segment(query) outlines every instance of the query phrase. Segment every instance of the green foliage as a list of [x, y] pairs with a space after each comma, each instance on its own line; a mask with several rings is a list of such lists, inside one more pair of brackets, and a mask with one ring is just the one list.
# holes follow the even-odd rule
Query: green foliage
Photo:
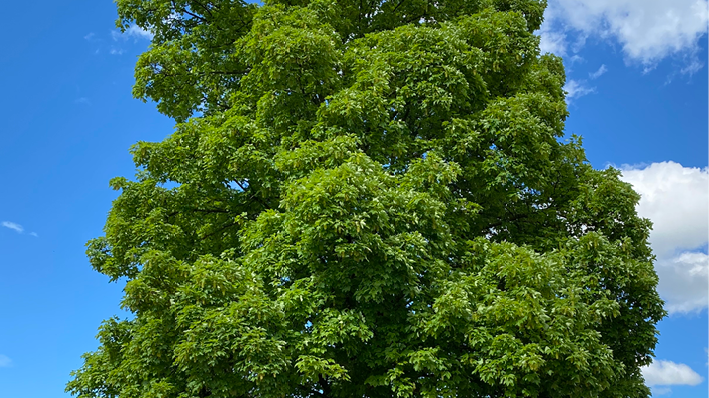
[[66, 389], [78, 397], [402, 397], [648, 397], [639, 368], [649, 363], [656, 340], [655, 323], [664, 316], [647, 239], [651, 224], [634, 213], [639, 196], [611, 169], [599, 172], [589, 166], [578, 138], [563, 141], [565, 116], [564, 71], [560, 58], [539, 54], [537, 30], [546, 4], [537, 0], [269, 1], [261, 6], [226, 0], [117, 0], [121, 28], [136, 24], [155, 33], [150, 49], [140, 57], [136, 69], [135, 96], [157, 102], [160, 111], [178, 120], [175, 132], [161, 143], [138, 142], [131, 150], [139, 170], [134, 181], [117, 177], [110, 185], [121, 192], [108, 217], [104, 236], [90, 241], [87, 252], [94, 268], [126, 286], [123, 306], [135, 315], [128, 320], [108, 319], [99, 330], [100, 349], [84, 356], [85, 365], [74, 373]]

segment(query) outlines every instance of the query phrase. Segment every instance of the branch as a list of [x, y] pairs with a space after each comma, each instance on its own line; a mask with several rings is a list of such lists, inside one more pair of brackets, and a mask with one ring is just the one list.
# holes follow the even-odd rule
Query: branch
[[207, 12], [210, 16], [211, 17], [213, 17], [213, 14], [211, 9], [198, 1], [194, 0], [192, 0], [192, 2], [198, 5]]
[[[265, 203], [264, 203], [255, 193], [250, 196], [250, 199], [253, 199], [259, 202], [263, 207], [263, 208], [267, 210], [272, 208]], [[244, 193], [248, 187], [244, 187], [241, 182], [237, 180], [233, 180], [242, 190]]]
[[205, 18], [203, 17], [188, 11], [184, 8], [183, 8], [182, 12], [186, 14], [191, 16], [192, 18], [197, 19], [203, 22], [204, 23], [208, 23], [209, 21]]
[[201, 237], [201, 240], [203, 240], [214, 235], [224, 231], [225, 230], [231, 227], [236, 226], [240, 223], [237, 222], [232, 222], [225, 225], [224, 225], [218, 229], [207, 234]]

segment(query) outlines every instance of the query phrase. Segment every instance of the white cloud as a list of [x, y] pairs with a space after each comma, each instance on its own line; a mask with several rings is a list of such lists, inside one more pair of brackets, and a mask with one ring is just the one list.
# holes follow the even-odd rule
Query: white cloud
[[620, 44], [627, 60], [647, 65], [653, 64], [669, 56], [692, 54], [692, 62], [696, 60], [699, 38], [707, 32], [708, 13], [706, 0], [550, 0], [545, 17], [545, 22], [540, 31], [543, 43], [553, 43], [553, 47], [546, 44], [549, 48], [554, 48], [556, 54], [563, 56], [568, 50], [569, 44], [566, 39], [568, 33], [573, 32], [582, 40], [576, 42], [576, 52], [588, 36], [612, 41]]
[[709, 298], [707, 282], [709, 277], [709, 257], [704, 251], [709, 238], [709, 170], [685, 167], [675, 162], [652, 163], [644, 168], [626, 166], [622, 168], [623, 180], [632, 184], [634, 188], [642, 196], [637, 208], [639, 215], [650, 219], [654, 224], [649, 240], [657, 259], [655, 268], [659, 276], [658, 292], [666, 301], [666, 307], [670, 313], [684, 313], [697, 311], [706, 308]]
[[585, 61], [583, 57], [579, 56], [578, 54], [574, 54], [569, 58], [569, 62], [572, 64], [579, 62], [583, 62]]
[[119, 30], [115, 30], [111, 31], [111, 35], [114, 41], [125, 40], [128, 38], [153, 40], [153, 33], [147, 30], [143, 29], [136, 25], [130, 25], [123, 33]]
[[595, 72], [591, 73], [589, 73], [589, 77], [592, 79], [597, 79], [608, 71], [607, 66], [606, 68], [605, 64], [602, 64], [599, 69]]
[[689, 313], [698, 311], [706, 307], [709, 296], [707, 292], [707, 283], [709, 276], [709, 256], [700, 252], [685, 252], [672, 258], [658, 257], [656, 267], [659, 277], [658, 291], [666, 302], [665, 307], [671, 314], [678, 313]]
[[76, 104], [81, 104], [90, 105], [91, 103], [90, 99], [86, 97], [80, 97], [74, 100], [75, 105]]
[[[130, 25], [123, 33], [119, 30], [111, 30], [111, 36], [114, 42], [125, 42], [130, 38], [132, 38], [134, 42], [145, 39], [152, 40], [153, 36], [153, 33], [147, 30], [141, 28], [135, 25]], [[109, 49], [109, 53], [112, 55], [121, 55], [125, 53], [125, 50], [120, 43], [116, 44]]]
[[[7, 228], [11, 229], [21, 234], [25, 231], [22, 225], [13, 222], [7, 221], [3, 221], [0, 225]], [[35, 237], [39, 237], [39, 235], [35, 232], [31, 232], [28, 234]], [[2, 366], [1, 363], [2, 355], [0, 355], [0, 366]]]
[[645, 380], [646, 385], [652, 387], [656, 386], [687, 385], [694, 386], [700, 384], [704, 379], [688, 366], [684, 364], [678, 364], [670, 361], [661, 360], [654, 361], [648, 366], [641, 368], [642, 373]]
[[695, 58], [691, 58], [682, 69], [681, 68], [679, 73], [692, 75], [698, 72], [704, 65], [702, 62]]
[[651, 395], [654, 396], [659, 396], [664, 395], [671, 394], [672, 390], [668, 387], [652, 387], [651, 390]]
[[540, 36], [540, 50], [541, 54], [550, 53], [563, 57], [567, 55], [566, 49], [567, 45], [566, 40], [566, 35], [563, 31], [553, 30], [551, 29], [549, 24], [543, 24], [539, 32]]
[[154, 35], [151, 32], [141, 28], [136, 25], [132, 25], [127, 29], [125, 33], [129, 36], [132, 37], [146, 39], [151, 41]]
[[14, 230], [19, 233], [22, 233], [24, 230], [24, 228], [20, 225], [16, 223], [8, 221], [3, 221], [0, 225], [2, 225], [4, 227]]
[[572, 99], [581, 97], [588, 94], [595, 92], [595, 88], [588, 86], [585, 80], [574, 80], [572, 79], [567, 81], [563, 88], [563, 90], [567, 92], [566, 99], [567, 97], [567, 101], [571, 101]]
[[678, 163], [670, 162], [655, 163], [643, 168], [628, 166], [621, 167], [624, 181], [631, 183], [642, 196], [637, 210], [641, 216], [650, 218], [653, 223], [653, 232], [649, 238], [657, 255], [664, 255], [678, 248], [685, 249], [693, 249], [705, 244], [709, 238], [709, 207], [709, 170], [685, 167]]
[[12, 362], [10, 358], [4, 355], [0, 354], [0, 367], [8, 367], [12, 365]]

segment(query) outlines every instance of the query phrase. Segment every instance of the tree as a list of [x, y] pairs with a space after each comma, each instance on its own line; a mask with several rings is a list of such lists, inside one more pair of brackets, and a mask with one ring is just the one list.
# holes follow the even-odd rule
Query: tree
[[115, 178], [110, 185], [121, 192], [108, 217], [104, 236], [88, 242], [88, 257], [96, 270], [126, 284], [122, 306], [135, 314], [129, 319], [109, 319], [100, 327], [98, 351], [84, 355], [84, 367], [74, 372], [66, 390], [81, 397], [550, 397], [648, 397], [639, 368], [649, 363], [656, 343], [656, 323], [664, 316], [647, 239], [651, 225], [634, 211], [639, 197], [614, 169], [594, 170], [586, 161], [580, 138], [564, 139], [565, 102], [563, 65], [559, 57], [539, 53], [537, 35], [546, 2], [538, 0], [269, 0], [262, 6], [230, 0], [117, 0], [120, 28], [136, 25], [153, 33], [152, 45], [138, 60], [134, 93], [177, 121], [175, 132], [161, 143], [140, 142], [131, 149], [138, 171], [134, 180]]

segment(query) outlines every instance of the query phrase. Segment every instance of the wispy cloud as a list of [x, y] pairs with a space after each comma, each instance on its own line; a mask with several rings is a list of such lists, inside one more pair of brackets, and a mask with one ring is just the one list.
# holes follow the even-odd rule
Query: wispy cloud
[[125, 33], [130, 37], [138, 38], [143, 39], [152, 40], [153, 36], [154, 36], [153, 33], [147, 30], [141, 28], [136, 25], [132, 25], [127, 29]]
[[686, 66], [679, 70], [681, 74], [692, 75], [696, 73], [703, 68], [704, 64], [702, 62], [695, 58], [693, 58], [693, 59], [685, 64], [685, 65]]
[[[0, 223], [1, 227], [2, 226], [15, 231], [20, 234], [23, 234], [25, 230], [23, 226], [17, 223], [9, 221], [4, 221]], [[35, 232], [29, 232], [28, 234], [35, 237], [39, 237], [39, 235]]]
[[569, 58], [569, 62], [572, 64], [574, 64], [578, 62], [582, 62], [585, 61], [583, 57], [579, 56], [578, 54], [574, 54]]
[[114, 41], [127, 40], [128, 38], [152, 40], [153, 36], [153, 33], [147, 30], [143, 29], [136, 25], [132, 25], [123, 32], [119, 30], [115, 30], [111, 31], [111, 36]]
[[122, 33], [120, 30], [111, 30], [111, 36], [114, 41], [125, 40], [126, 38]]
[[21, 225], [13, 222], [7, 221], [3, 221], [0, 225], [7, 228], [14, 230], [18, 233], [23, 233], [24, 229]]
[[12, 364], [12, 362], [10, 358], [4, 355], [0, 354], [0, 367], [10, 367]]
[[652, 396], [658, 396], [671, 394], [672, 390], [668, 387], [653, 387], [652, 386], [651, 391]]
[[563, 88], [567, 93], [566, 97], [569, 102], [572, 100], [595, 92], [595, 87], [588, 87], [586, 80], [576, 80], [572, 79], [567, 82]]
[[137, 42], [140, 40], [152, 40], [153, 36], [153, 33], [147, 30], [143, 29], [136, 25], [131, 25], [123, 31], [117, 30], [111, 30], [111, 37], [115, 45], [112, 45], [108, 51], [109, 54], [114, 55], [123, 55], [126, 50], [122, 47], [129, 39], [133, 39], [133, 42]]
[[589, 73], [589, 77], [592, 79], [597, 79], [608, 71], [607, 66], [606, 68], [605, 64], [602, 64], [599, 69], [595, 72], [591, 73]]
[[76, 104], [81, 104], [90, 105], [91, 103], [90, 99], [86, 97], [80, 97], [74, 100], [75, 105]]

